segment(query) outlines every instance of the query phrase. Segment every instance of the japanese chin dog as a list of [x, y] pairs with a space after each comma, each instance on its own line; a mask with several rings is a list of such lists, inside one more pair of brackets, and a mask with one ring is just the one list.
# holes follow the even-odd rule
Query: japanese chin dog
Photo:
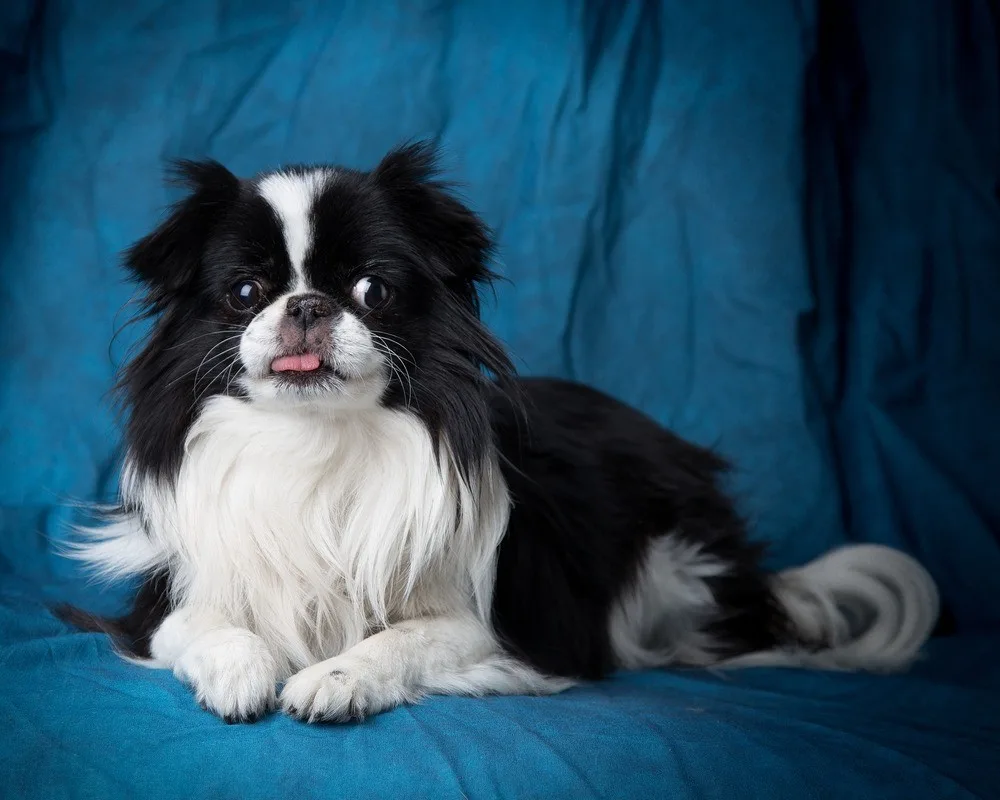
[[801, 568], [770, 573], [721, 483], [727, 465], [719, 456], [683, 440], [639, 412], [591, 388], [559, 380], [517, 378], [504, 349], [479, 319], [479, 291], [490, 283], [491, 238], [484, 224], [438, 179], [433, 148], [419, 143], [392, 151], [370, 172], [327, 166], [292, 167], [241, 180], [217, 162], [181, 162], [176, 175], [189, 192], [158, 227], [126, 252], [126, 266], [143, 287], [152, 330], [119, 379], [127, 416], [120, 498], [106, 524], [75, 538], [70, 551], [107, 578], [136, 581], [134, 605], [121, 618], [107, 618], [66, 607], [61, 615], [82, 629], [108, 633], [121, 653], [148, 666], [169, 669], [190, 687], [201, 705], [229, 722], [252, 721], [275, 707], [307, 722], [359, 719], [432, 694], [547, 694], [616, 670], [668, 666], [788, 665], [832, 669], [895, 670], [915, 659], [938, 618], [938, 595], [929, 573], [904, 553], [874, 544], [842, 547]]

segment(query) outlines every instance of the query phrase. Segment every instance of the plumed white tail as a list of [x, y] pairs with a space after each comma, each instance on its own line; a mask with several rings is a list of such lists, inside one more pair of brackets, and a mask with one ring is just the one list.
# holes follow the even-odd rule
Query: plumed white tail
[[796, 636], [809, 645], [743, 655], [720, 663], [721, 667], [789, 666], [831, 670], [895, 671], [905, 669], [917, 656], [934, 629], [939, 613], [938, 591], [929, 573], [915, 560], [903, 552], [882, 545], [867, 544], [848, 546], [833, 550], [803, 567], [783, 571], [774, 577], [774, 593], [790, 619]]

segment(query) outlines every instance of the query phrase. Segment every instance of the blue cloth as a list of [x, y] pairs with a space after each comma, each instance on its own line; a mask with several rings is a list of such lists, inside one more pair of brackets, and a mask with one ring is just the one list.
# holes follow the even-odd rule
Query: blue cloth
[[[999, 494], [1000, 410], [1000, 95], [996, 29], [987, 0], [758, 0], [654, 0], [650, 2], [200, 2], [8, 2], [0, 8], [0, 780], [0, 795], [15, 797], [611, 796], [616, 797], [997, 797], [1000, 705]], [[106, 396], [115, 370], [144, 329], [133, 325], [108, 344], [132, 308], [116, 254], [153, 225], [172, 196], [159, 181], [167, 158], [211, 156], [243, 174], [289, 162], [332, 161], [367, 168], [397, 142], [418, 136], [441, 141], [451, 173], [499, 236], [503, 282], [486, 314], [525, 372], [573, 377], [601, 387], [737, 461], [732, 487], [759, 538], [774, 542], [773, 564], [797, 564], [844, 540], [876, 540], [908, 548], [928, 563], [959, 620], [961, 635], [936, 641], [913, 674], [888, 678], [761, 671], [729, 676], [663, 672], [629, 675], [553, 698], [437, 699], [354, 726], [312, 729], [277, 716], [253, 727], [229, 727], [202, 712], [173, 677], [120, 662], [99, 637], [71, 633], [44, 609], [55, 598], [111, 609], [120, 598], [88, 586], [51, 546], [79, 516], [74, 501], [108, 498], [115, 490], [120, 431]]]

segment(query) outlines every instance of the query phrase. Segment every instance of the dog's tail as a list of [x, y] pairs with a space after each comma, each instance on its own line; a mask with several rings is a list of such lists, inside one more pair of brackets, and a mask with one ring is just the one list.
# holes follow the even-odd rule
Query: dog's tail
[[169, 579], [165, 572], [149, 574], [139, 587], [130, 610], [122, 616], [114, 617], [98, 615], [68, 604], [60, 604], [51, 608], [52, 613], [63, 622], [83, 632], [102, 633], [109, 637], [115, 649], [123, 656], [130, 659], [150, 659], [150, 641], [153, 634], [170, 610]]
[[793, 666], [832, 670], [894, 671], [906, 668], [917, 656], [937, 624], [940, 609], [938, 591], [929, 573], [914, 559], [901, 551], [880, 545], [864, 544], [843, 547], [832, 551], [802, 567], [777, 573], [773, 579], [773, 591], [790, 624], [788, 645], [774, 650], [747, 654], [723, 662], [720, 666]]

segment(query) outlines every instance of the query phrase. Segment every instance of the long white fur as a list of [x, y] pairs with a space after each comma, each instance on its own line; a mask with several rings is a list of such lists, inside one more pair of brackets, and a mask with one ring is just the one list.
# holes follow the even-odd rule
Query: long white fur
[[145, 534], [124, 523], [98, 531], [95, 547], [83, 555], [116, 574], [141, 572], [155, 566], [170, 566], [175, 603], [219, 610], [231, 623], [254, 629], [297, 668], [335, 654], [361, 640], [369, 628], [399, 617], [404, 608], [411, 614], [467, 607], [487, 611], [492, 590], [492, 558], [506, 525], [508, 502], [502, 479], [493, 465], [484, 465], [474, 488], [458, 479], [445, 453], [440, 467], [429, 431], [410, 413], [377, 408], [334, 415], [302, 407], [290, 414], [223, 396], [208, 401], [188, 436], [184, 459], [173, 490], [126, 469], [123, 498], [141, 504], [149, 526]]
[[[440, 649], [453, 650], [455, 640], [468, 641], [468, 651], [484, 658], [454, 658], [458, 673], [427, 678], [409, 688], [414, 693], [466, 681], [469, 692], [496, 692], [517, 676], [518, 691], [554, 690], [566, 683], [551, 682], [501, 656], [488, 624], [495, 551], [506, 526], [509, 504], [506, 487], [494, 463], [483, 464], [471, 486], [459, 478], [446, 452], [437, 454], [427, 428], [410, 413], [377, 408], [333, 414], [303, 407], [290, 413], [225, 397], [210, 399], [188, 436], [183, 464], [172, 489], [127, 468], [122, 488], [124, 500], [142, 505], [146, 529], [125, 521], [95, 532], [95, 539], [76, 553], [113, 578], [169, 566], [176, 610], [153, 637], [153, 656], [159, 665], [173, 668], [217, 711], [215, 682], [234, 683], [233, 670], [258, 686], [260, 667], [244, 656], [256, 635], [273, 658], [275, 680], [348, 651], [372, 632], [412, 619], [458, 618], [457, 630], [477, 633], [442, 635]], [[232, 647], [232, 669], [218, 671]], [[440, 659], [429, 640], [426, 658]], [[194, 650], [185, 656], [185, 639]]]

